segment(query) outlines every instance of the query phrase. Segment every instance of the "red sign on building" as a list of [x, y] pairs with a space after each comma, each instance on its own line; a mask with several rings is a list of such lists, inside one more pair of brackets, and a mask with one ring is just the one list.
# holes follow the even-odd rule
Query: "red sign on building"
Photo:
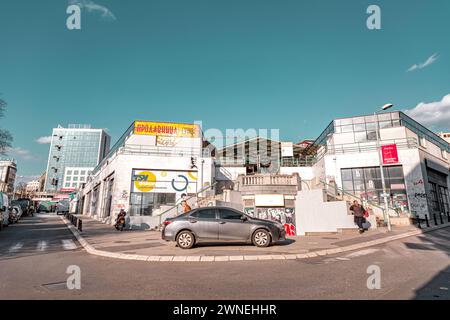
[[397, 148], [396, 144], [391, 144], [389, 145], [385, 145], [381, 147], [382, 153], [383, 164], [385, 165], [388, 164], [395, 164], [399, 162]]

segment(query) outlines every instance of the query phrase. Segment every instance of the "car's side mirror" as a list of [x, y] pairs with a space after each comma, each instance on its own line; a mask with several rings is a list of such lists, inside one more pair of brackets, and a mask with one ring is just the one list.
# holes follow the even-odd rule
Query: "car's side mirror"
[[241, 216], [240, 220], [241, 219], [243, 221], [247, 221], [248, 219], [245, 215]]

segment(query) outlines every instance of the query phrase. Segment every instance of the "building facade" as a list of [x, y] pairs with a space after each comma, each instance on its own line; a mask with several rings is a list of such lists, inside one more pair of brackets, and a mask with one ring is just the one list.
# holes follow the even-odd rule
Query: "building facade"
[[12, 196], [14, 192], [14, 186], [16, 177], [17, 167], [16, 163], [14, 159], [0, 159], [0, 192], [5, 192], [8, 196]]
[[78, 212], [85, 214], [106, 222], [112, 222], [122, 208], [128, 213], [130, 226], [141, 228], [152, 228], [158, 226], [160, 222], [159, 214], [179, 203], [184, 195], [188, 196], [197, 194], [204, 188], [210, 188], [213, 180], [212, 159], [203, 153], [203, 135], [198, 125], [190, 124], [141, 121], [134, 121], [114, 146], [103, 161], [94, 169], [87, 182], [78, 195]]
[[380, 162], [381, 155], [386, 186], [386, 194], [390, 208], [395, 212], [420, 216], [436, 214], [446, 215], [449, 211], [449, 189], [450, 183], [449, 172], [450, 164], [449, 160], [450, 144], [439, 136], [401, 112], [389, 112], [380, 114], [338, 119], [333, 120], [311, 147], [309, 152], [315, 153], [314, 174], [315, 183], [326, 185], [336, 185], [340, 192], [354, 195], [363, 200], [376, 205], [382, 206], [384, 202]]
[[[93, 129], [88, 125], [69, 125], [68, 128], [59, 127], [53, 129], [46, 172], [45, 187], [45, 191], [50, 192], [57, 192], [64, 188], [74, 188], [71, 180], [70, 186], [66, 187], [70, 175], [66, 176], [68, 168], [76, 168], [77, 170], [87, 172], [97, 165], [105, 156], [109, 150], [110, 144], [110, 136], [102, 129]], [[76, 184], [78, 187], [78, 180]]]

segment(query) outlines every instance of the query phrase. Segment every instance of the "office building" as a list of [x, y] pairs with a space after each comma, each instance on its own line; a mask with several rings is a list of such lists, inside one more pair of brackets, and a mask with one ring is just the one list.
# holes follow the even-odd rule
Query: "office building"
[[[110, 136], [102, 129], [93, 129], [88, 125], [69, 125], [68, 128], [58, 127], [53, 129], [46, 172], [45, 191], [50, 192], [59, 192], [62, 188], [66, 191], [72, 191], [79, 186], [77, 181], [75, 187], [72, 181], [72, 171], [85, 172], [91, 171], [105, 156], [109, 150], [110, 144]], [[82, 177], [86, 180], [86, 175], [75, 175], [77, 180]]]

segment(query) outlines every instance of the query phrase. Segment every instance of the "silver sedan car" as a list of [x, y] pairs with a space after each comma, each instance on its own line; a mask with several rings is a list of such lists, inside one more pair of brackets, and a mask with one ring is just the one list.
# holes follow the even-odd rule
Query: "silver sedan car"
[[173, 218], [169, 218], [164, 221], [162, 233], [162, 239], [169, 241], [176, 241], [179, 247], [183, 249], [190, 249], [197, 243], [202, 241], [207, 242], [224, 242], [231, 241], [252, 243], [256, 246], [261, 247], [266, 247], [273, 243], [284, 240], [286, 235], [285, 230], [282, 224], [274, 221], [264, 220], [251, 217], [240, 211], [226, 207], [206, 207], [202, 208], [194, 209], [189, 212]]

